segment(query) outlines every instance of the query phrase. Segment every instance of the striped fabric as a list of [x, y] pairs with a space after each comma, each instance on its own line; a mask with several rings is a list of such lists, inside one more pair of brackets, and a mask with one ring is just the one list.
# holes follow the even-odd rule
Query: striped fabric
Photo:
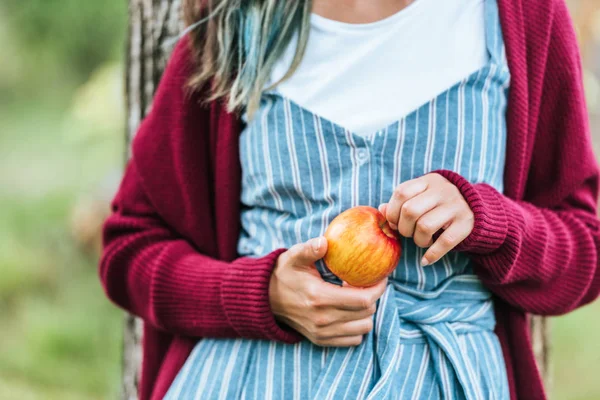
[[[510, 78], [505, 56], [496, 0], [486, 0], [486, 34], [490, 63], [401, 120], [371, 135], [357, 135], [301, 107], [276, 93], [265, 94], [260, 112], [239, 137], [243, 171], [242, 190], [242, 231], [238, 249], [241, 255], [260, 256], [280, 247], [288, 247], [322, 234], [331, 220], [343, 210], [359, 205], [377, 206], [388, 201], [396, 185], [436, 169], [452, 169], [472, 182], [485, 182], [502, 192], [506, 132], [505, 117], [507, 92]], [[495, 323], [491, 295], [474, 274], [469, 260], [464, 254], [452, 253], [431, 266], [418, 266], [424, 251], [405, 238], [403, 255], [378, 306], [374, 329], [359, 346], [351, 348], [321, 348], [306, 341], [293, 345], [272, 342], [240, 339], [202, 339], [196, 346], [167, 394], [165, 399], [487, 399], [509, 399], [508, 388], [504, 362], [498, 340], [493, 331]], [[319, 268], [325, 279], [333, 282], [337, 279], [320, 263]]]

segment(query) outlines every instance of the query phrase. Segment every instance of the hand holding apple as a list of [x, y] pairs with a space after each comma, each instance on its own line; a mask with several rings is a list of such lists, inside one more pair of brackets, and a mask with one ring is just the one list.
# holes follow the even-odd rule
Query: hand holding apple
[[[421, 261], [421, 265], [427, 265], [436, 262], [470, 235], [474, 226], [474, 214], [466, 201], [456, 186], [442, 176], [436, 173], [430, 173], [419, 178], [404, 182], [396, 187], [389, 203], [380, 205], [380, 210], [385, 216], [391, 227], [399, 232], [403, 237], [412, 237], [416, 245], [428, 249]], [[439, 237], [434, 241], [434, 236], [440, 231]]]
[[299, 332], [316, 345], [346, 347], [360, 344], [364, 335], [373, 329], [373, 315], [376, 310], [376, 302], [384, 292], [387, 284], [386, 279], [374, 286], [364, 289], [338, 286], [323, 281], [313, 263], [323, 257], [327, 250], [327, 242], [322, 236], [294, 246], [279, 256], [270, 280], [269, 297], [271, 309], [277, 319]]
[[324, 235], [328, 244], [328, 250], [324, 257], [324, 261], [328, 268], [338, 277], [352, 286], [361, 287], [367, 287], [375, 284], [386, 278], [395, 268], [401, 255], [400, 237], [397, 232], [391, 229], [385, 218], [377, 209], [366, 206], [359, 206], [344, 211], [331, 222]]

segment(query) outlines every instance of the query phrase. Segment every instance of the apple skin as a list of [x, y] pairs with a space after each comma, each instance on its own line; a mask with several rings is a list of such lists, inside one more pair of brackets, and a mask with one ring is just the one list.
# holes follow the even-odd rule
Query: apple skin
[[342, 280], [355, 287], [366, 287], [371, 286], [386, 278], [395, 268], [400, 258], [402, 251], [399, 234], [389, 226], [385, 217], [377, 209], [367, 206], [358, 206], [347, 210], [338, 215], [329, 225], [324, 235], [328, 243], [328, 250], [323, 259], [329, 270]]

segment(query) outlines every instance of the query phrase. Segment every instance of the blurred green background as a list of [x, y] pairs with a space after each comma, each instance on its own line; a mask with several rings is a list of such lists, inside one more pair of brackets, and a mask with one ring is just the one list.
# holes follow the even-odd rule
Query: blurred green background
[[[0, 216], [0, 399], [113, 399], [118, 397], [120, 381], [122, 313], [105, 299], [97, 278], [96, 266], [100, 225], [119, 179], [124, 153], [123, 57], [127, 22], [127, 2], [123, 0], [106, 0], [97, 3], [78, 0], [1, 0], [0, 10]], [[600, 313], [600, 302], [553, 321], [554, 370], [553, 399], [600, 400]], [[600, 117], [597, 113], [600, 95], [600, 2], [596, 0], [572, 0], [570, 4], [576, 21], [586, 63], [586, 85], [597, 150], [600, 155]]]

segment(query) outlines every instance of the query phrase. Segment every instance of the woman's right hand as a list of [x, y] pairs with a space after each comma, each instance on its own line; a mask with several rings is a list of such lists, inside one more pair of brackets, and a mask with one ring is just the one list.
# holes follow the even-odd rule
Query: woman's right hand
[[280, 255], [270, 280], [269, 297], [271, 308], [277, 320], [283, 322], [303, 335], [316, 345], [340, 347], [354, 346], [360, 344], [364, 335], [373, 329], [373, 315], [376, 310], [376, 302], [384, 293], [387, 283], [387, 279], [370, 288], [356, 288], [348, 286], [339, 286], [325, 282], [316, 269], [314, 263], [325, 255], [327, 248], [326, 238], [320, 237], [294, 246]]

